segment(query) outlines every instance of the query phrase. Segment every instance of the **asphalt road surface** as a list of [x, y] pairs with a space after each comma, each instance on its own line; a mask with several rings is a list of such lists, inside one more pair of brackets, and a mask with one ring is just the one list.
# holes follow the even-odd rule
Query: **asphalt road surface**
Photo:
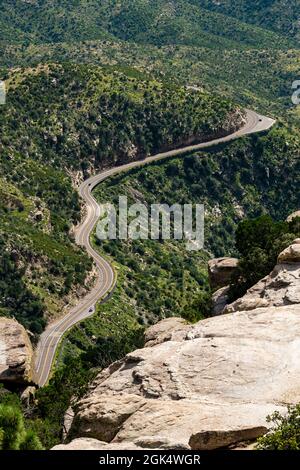
[[246, 124], [241, 129], [230, 135], [207, 142], [169, 151], [148, 157], [143, 160], [132, 162], [121, 166], [106, 170], [94, 176], [83, 182], [79, 189], [79, 193], [86, 205], [86, 215], [80, 226], [76, 228], [75, 236], [77, 244], [83, 246], [92, 258], [93, 258], [99, 273], [96, 284], [93, 288], [75, 307], [71, 309], [61, 318], [48, 326], [40, 338], [35, 354], [35, 359], [34, 380], [40, 386], [44, 386], [48, 381], [57, 349], [64, 333], [77, 323], [93, 315], [96, 303], [101, 300], [105, 301], [113, 291], [116, 280], [114, 270], [107, 260], [100, 256], [92, 247], [90, 243], [90, 235], [99, 217], [100, 209], [96, 201], [92, 195], [92, 191], [100, 182], [113, 175], [163, 159], [180, 155], [196, 150], [205, 149], [220, 143], [224, 143], [238, 138], [242, 136], [267, 130], [271, 128], [275, 122], [273, 119], [259, 115], [253, 111], [247, 110]]

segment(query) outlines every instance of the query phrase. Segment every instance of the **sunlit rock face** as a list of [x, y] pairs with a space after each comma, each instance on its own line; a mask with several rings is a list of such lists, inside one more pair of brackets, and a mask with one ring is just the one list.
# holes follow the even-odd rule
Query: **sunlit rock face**
[[25, 329], [16, 321], [12, 319], [1, 317], [0, 320], [0, 382], [8, 382], [23, 383], [30, 382], [32, 378], [32, 349], [30, 341]]

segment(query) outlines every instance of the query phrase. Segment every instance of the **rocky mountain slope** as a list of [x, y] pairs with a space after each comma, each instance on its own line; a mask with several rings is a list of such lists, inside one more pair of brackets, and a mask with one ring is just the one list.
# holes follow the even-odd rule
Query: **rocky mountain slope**
[[300, 292], [300, 261], [299, 252], [300, 242], [297, 238], [279, 257], [275, 282], [272, 287], [276, 292], [276, 302], [273, 295], [266, 301], [275, 273], [253, 288], [263, 303], [253, 302], [253, 291], [241, 300], [238, 309], [234, 304], [229, 308], [233, 313], [201, 321], [195, 325], [188, 325], [181, 319], [171, 318], [158, 323], [147, 331], [145, 348], [132, 352], [100, 373], [92, 384], [87, 395], [78, 403], [70, 437], [88, 438], [59, 448], [71, 448], [77, 445], [81, 448], [103, 448], [98, 441], [111, 442], [110, 448], [117, 448], [121, 444], [143, 448], [215, 449], [263, 435], [269, 427], [265, 417], [276, 410], [284, 412], [287, 404], [296, 404], [300, 399], [299, 335], [300, 331], [300, 300], [297, 295], [287, 296], [287, 291]]

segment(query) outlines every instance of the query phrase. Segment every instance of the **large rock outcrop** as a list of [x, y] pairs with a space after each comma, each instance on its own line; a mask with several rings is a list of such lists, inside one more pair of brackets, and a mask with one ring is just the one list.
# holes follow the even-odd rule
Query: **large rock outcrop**
[[215, 292], [213, 293], [212, 298], [212, 314], [213, 316], [220, 315], [223, 313], [228, 303], [228, 297], [230, 286], [226, 286], [219, 289]]
[[224, 287], [230, 284], [231, 278], [238, 265], [238, 259], [227, 257], [222, 258], [216, 258], [209, 261], [208, 265], [208, 269], [210, 284], [213, 289], [218, 288]]
[[246, 295], [240, 299], [229, 305], [225, 308], [224, 313], [230, 313], [245, 310], [251, 310], [262, 307], [279, 306], [300, 304], [300, 239], [296, 239], [292, 244], [281, 253], [278, 258], [278, 262], [271, 274], [267, 276], [247, 291]]
[[[170, 332], [169, 339], [140, 350], [133, 352], [101, 373], [94, 382], [87, 396], [80, 401], [71, 434], [114, 443], [127, 442], [141, 447], [211, 449], [259, 436], [267, 431], [266, 416], [276, 410], [284, 411], [286, 403], [297, 403], [300, 399], [300, 364], [298, 360], [300, 351], [300, 306], [284, 306], [259, 309], [207, 319], [194, 326], [186, 325], [185, 329], [180, 324]], [[157, 341], [162, 332], [158, 332]]]
[[62, 448], [94, 446], [98, 449], [103, 448], [117, 449], [119, 445], [133, 448], [193, 449], [197, 450], [214, 449], [253, 439], [265, 433], [268, 429], [267, 416], [275, 411], [285, 412], [287, 404], [297, 404], [300, 400], [300, 319], [298, 241], [293, 244], [279, 256], [278, 264], [272, 273], [249, 291], [243, 299], [231, 305], [232, 313], [204, 320], [194, 325], [187, 324], [181, 319], [172, 318], [164, 320], [146, 331], [146, 347], [131, 353], [99, 374], [92, 384], [87, 395], [79, 402], [69, 437], [82, 437], [85, 441], [75, 441]]
[[0, 317], [0, 382], [5, 382], [26, 383], [31, 381], [32, 377], [32, 347], [28, 336], [23, 326], [16, 321], [11, 319]]
[[287, 221], [287, 222], [291, 222], [292, 221], [296, 218], [300, 218], [300, 210], [296, 211], [288, 216]]

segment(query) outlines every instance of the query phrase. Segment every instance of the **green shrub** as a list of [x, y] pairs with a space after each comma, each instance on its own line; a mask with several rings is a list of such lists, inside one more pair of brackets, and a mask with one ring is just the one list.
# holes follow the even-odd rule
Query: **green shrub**
[[285, 451], [300, 450], [300, 405], [288, 407], [287, 415], [282, 415], [278, 412], [277, 412], [267, 418], [269, 423], [274, 423], [269, 433], [258, 439], [257, 449], [262, 450], [281, 450]]
[[42, 446], [36, 434], [31, 430], [26, 430], [25, 428], [23, 416], [21, 410], [17, 406], [2, 404], [0, 404], [0, 450], [42, 450]]

